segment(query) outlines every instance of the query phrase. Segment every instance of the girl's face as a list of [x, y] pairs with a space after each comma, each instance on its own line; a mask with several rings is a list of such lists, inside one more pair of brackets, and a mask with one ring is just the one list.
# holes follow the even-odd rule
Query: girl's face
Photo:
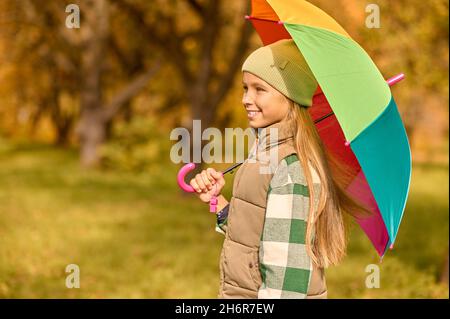
[[252, 128], [263, 128], [280, 121], [287, 115], [289, 108], [289, 100], [281, 93], [266, 82], [258, 77], [248, 72], [243, 72], [243, 86], [244, 92], [242, 101], [247, 113], [249, 124]]

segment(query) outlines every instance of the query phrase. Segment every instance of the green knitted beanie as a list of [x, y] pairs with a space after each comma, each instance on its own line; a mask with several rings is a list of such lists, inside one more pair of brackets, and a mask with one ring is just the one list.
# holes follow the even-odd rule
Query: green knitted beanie
[[249, 55], [242, 67], [242, 72], [246, 71], [260, 78], [287, 97], [297, 103], [303, 106], [308, 107], [312, 105], [312, 98], [317, 88], [318, 84], [313, 74], [300, 51], [292, 39], [284, 39], [259, 48]]

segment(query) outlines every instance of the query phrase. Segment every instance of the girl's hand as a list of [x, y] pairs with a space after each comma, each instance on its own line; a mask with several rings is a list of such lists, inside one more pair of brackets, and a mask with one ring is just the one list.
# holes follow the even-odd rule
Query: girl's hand
[[198, 174], [192, 179], [191, 178], [190, 184], [194, 189], [199, 197], [201, 201], [208, 203], [213, 195], [218, 196], [223, 188], [225, 184], [225, 180], [221, 172], [217, 172], [214, 168], [208, 168], [207, 169]]

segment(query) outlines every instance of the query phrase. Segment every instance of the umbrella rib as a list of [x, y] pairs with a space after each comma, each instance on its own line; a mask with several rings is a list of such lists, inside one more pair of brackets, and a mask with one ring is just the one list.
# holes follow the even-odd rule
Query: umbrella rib
[[256, 17], [247, 15], [246, 14], [245, 19], [250, 20], [257, 20], [271, 22], [275, 23], [280, 24], [281, 21], [278, 21], [267, 19]]
[[314, 121], [314, 123], [317, 123], [329, 117], [335, 113], [333, 112], [332, 112], [328, 114], [324, 116], [323, 116], [320, 118]]

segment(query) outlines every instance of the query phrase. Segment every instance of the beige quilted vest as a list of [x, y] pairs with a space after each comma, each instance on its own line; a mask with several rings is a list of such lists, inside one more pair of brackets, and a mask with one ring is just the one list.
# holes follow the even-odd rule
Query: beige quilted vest
[[[220, 283], [219, 298], [257, 298], [258, 289], [262, 283], [262, 279], [259, 269], [259, 253], [260, 239], [264, 224], [267, 195], [269, 184], [275, 171], [273, 167], [268, 174], [260, 174], [260, 168], [263, 164], [267, 169], [268, 152], [277, 148], [276, 160], [270, 161], [276, 165], [285, 157], [296, 152], [293, 143], [293, 134], [289, 131], [287, 123], [283, 121], [271, 125], [259, 132], [252, 151], [257, 151], [239, 167], [235, 175], [224, 242], [220, 258]], [[327, 298], [327, 291], [323, 269], [313, 268], [310, 284], [306, 298]], [[278, 135], [277, 140], [270, 136], [271, 128], [277, 129]]]

